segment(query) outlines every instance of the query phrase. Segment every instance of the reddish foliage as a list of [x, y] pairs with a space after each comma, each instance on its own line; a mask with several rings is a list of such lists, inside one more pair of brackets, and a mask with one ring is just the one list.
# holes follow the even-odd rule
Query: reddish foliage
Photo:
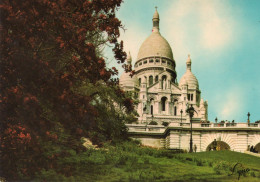
[[[77, 133], [76, 137], [82, 136], [85, 132], [80, 128], [94, 128], [97, 112], [90, 102], [91, 98], [74, 92], [72, 88], [76, 88], [82, 82], [87, 80], [95, 84], [99, 79], [109, 84], [113, 83], [110, 76], [118, 74], [116, 68], [108, 69], [103, 58], [97, 55], [97, 46], [93, 36], [101, 35], [105, 33], [110, 44], [114, 45], [113, 49], [115, 57], [119, 63], [124, 63], [127, 54], [123, 51], [123, 42], [118, 43], [119, 30], [121, 23], [115, 16], [115, 11], [120, 5], [122, 0], [79, 0], [75, 1], [63, 0], [14, 1], [2, 0], [0, 6], [1, 51], [0, 74], [0, 101], [1, 129], [0, 133], [1, 141], [1, 162], [5, 163], [5, 167], [0, 175], [11, 180], [18, 180], [18, 170], [25, 175], [29, 175], [45, 167], [55, 166], [55, 160], [41, 167], [38, 163], [31, 164], [39, 159], [39, 153], [42, 149], [39, 141], [59, 140], [58, 134], [50, 132], [57, 124], [57, 120], [61, 123], [63, 128], [71, 133]], [[17, 168], [16, 163], [21, 156], [28, 157], [24, 165], [29, 168]]]

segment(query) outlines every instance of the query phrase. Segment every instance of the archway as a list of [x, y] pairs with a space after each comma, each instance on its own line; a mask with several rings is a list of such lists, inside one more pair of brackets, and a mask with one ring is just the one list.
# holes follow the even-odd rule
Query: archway
[[166, 111], [166, 103], [167, 97], [162, 97], [161, 100], [161, 109], [162, 111]]
[[153, 76], [149, 76], [149, 85], [150, 87], [153, 83]]
[[221, 141], [214, 141], [212, 142], [207, 146], [206, 151], [210, 151], [215, 149], [214, 148], [218, 151], [223, 150], [230, 150], [230, 146], [225, 142]]
[[260, 144], [259, 142], [256, 146], [255, 144], [255, 152], [256, 150], [259, 154], [260, 152]]
[[154, 99], [152, 97], [150, 100], [150, 114], [153, 115], [153, 111]]

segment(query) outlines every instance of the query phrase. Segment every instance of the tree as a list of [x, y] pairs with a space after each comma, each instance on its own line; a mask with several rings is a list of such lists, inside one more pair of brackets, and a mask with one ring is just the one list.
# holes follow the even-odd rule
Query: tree
[[[115, 11], [120, 5], [122, 0], [58, 0], [16, 1], [2, 0], [0, 7], [1, 26], [0, 97], [0, 108], [1, 120], [0, 124], [1, 155], [2, 169], [0, 175], [10, 180], [17, 180], [32, 176], [37, 172], [43, 169], [57, 169], [59, 173], [70, 175], [71, 167], [59, 169], [57, 159], [60, 157], [69, 155], [64, 148], [68, 147], [78, 152], [83, 150], [79, 139], [83, 136], [90, 136], [94, 133], [98, 133], [106, 139], [125, 134], [125, 129], [122, 124], [125, 120], [121, 117], [114, 119], [114, 115], [109, 116], [109, 121], [115, 125], [109, 133], [107, 128], [99, 128], [105, 127], [104, 112], [109, 111], [104, 103], [103, 93], [102, 89], [107, 88], [110, 93], [119, 92], [120, 99], [113, 94], [109, 97], [108, 102], [112, 109], [117, 107], [111, 105], [112, 101], [125, 106], [127, 112], [121, 112], [121, 116], [133, 110], [131, 102], [118, 87], [115, 81], [110, 78], [118, 73], [115, 68], [107, 68], [104, 59], [100, 55], [100, 47], [106, 43], [113, 45], [114, 56], [118, 63], [124, 63], [127, 54], [123, 51], [123, 42], [118, 42], [119, 30], [122, 26], [120, 21], [115, 17]], [[86, 92], [81, 89], [85, 88]]]

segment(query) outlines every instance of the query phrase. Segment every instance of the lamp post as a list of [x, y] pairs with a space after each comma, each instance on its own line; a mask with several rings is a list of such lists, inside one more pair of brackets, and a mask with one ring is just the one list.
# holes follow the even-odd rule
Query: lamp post
[[181, 127], [182, 125], [182, 117], [183, 111], [182, 108], [180, 112], [181, 114]]
[[218, 120], [216, 116], [215, 121], [216, 124]]
[[191, 147], [193, 147], [192, 134], [192, 118], [194, 114], [194, 112], [196, 112], [192, 105], [191, 103], [191, 105], [186, 111], [188, 114], [189, 112], [190, 120], [191, 129], [190, 140], [190, 151], [188, 152], [192, 153], [193, 152], [193, 148]]
[[247, 115], [248, 117], [248, 124], [250, 124], [250, 115], [249, 111]]

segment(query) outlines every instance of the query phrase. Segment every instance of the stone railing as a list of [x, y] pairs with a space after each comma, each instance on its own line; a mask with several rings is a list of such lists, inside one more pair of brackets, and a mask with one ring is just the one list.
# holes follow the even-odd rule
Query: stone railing
[[[260, 128], [260, 124], [258, 123], [249, 123], [251, 124], [245, 123], [193, 123], [192, 126], [194, 128], [239, 128]], [[158, 133], [162, 133], [168, 128], [162, 125], [157, 125], [139, 124], [126, 124], [127, 127], [129, 132], [143, 132]], [[190, 123], [170, 123], [168, 127], [189, 128], [190, 128]]]
[[[191, 125], [195, 128], [197, 128], [204, 127], [202, 128], [208, 127], [212, 128], [221, 127], [221, 128], [226, 127], [234, 127], [241, 128], [256, 127], [260, 127], [260, 124], [256, 123], [246, 124], [248, 123], [194, 123]], [[169, 127], [170, 126], [175, 126], [190, 127], [190, 123], [170, 123]]]
[[154, 125], [138, 124], [126, 124], [126, 125], [128, 128], [128, 132], [139, 132], [137, 131], [142, 132], [164, 132], [165, 130], [165, 126], [161, 125]]

